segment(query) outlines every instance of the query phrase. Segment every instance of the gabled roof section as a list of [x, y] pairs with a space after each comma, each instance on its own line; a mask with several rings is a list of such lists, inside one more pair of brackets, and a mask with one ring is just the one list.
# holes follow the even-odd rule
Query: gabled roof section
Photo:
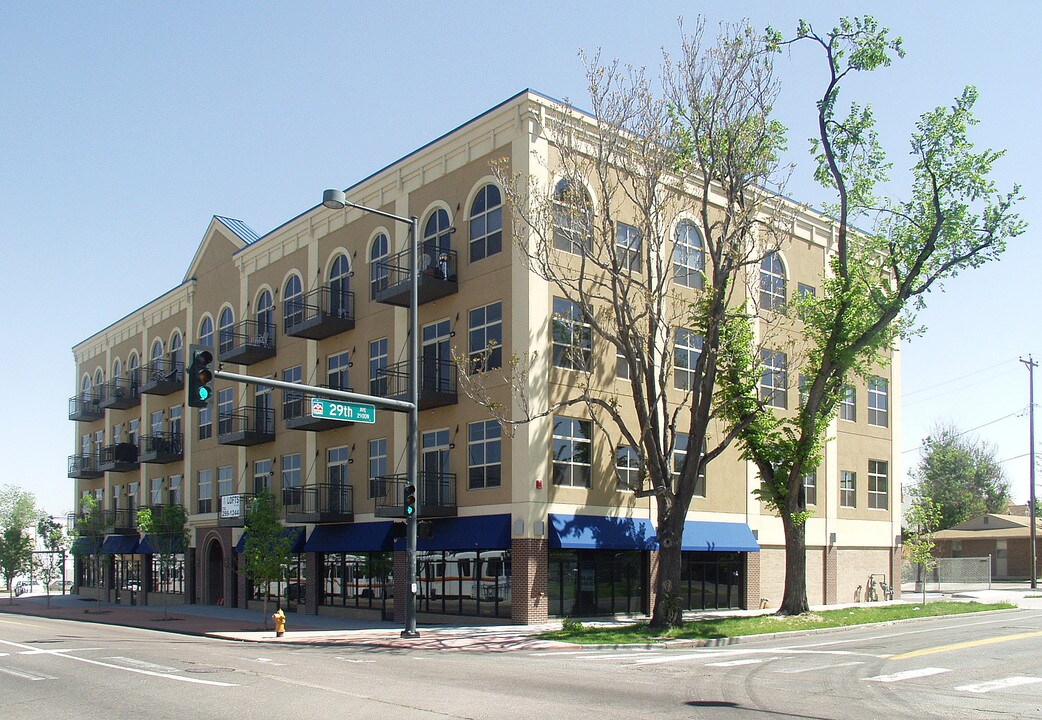
[[236, 250], [240, 250], [259, 239], [259, 235], [250, 227], [240, 220], [214, 215], [209, 225], [184, 277], [184, 283], [196, 276], [199, 264], [216, 232], [218, 232], [236, 246]]

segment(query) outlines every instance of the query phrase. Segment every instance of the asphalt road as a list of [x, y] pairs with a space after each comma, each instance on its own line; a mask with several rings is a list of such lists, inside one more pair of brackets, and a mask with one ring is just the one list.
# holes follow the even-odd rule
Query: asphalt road
[[110, 720], [165, 718], [541, 718], [588, 716], [632, 720], [648, 718], [1042, 718], [1042, 611], [1018, 610], [750, 641], [714, 648], [550, 650], [497, 653], [378, 648], [360, 646], [316, 647], [231, 642], [136, 629], [12, 615], [0, 616], [0, 716], [7, 718], [50, 716]]

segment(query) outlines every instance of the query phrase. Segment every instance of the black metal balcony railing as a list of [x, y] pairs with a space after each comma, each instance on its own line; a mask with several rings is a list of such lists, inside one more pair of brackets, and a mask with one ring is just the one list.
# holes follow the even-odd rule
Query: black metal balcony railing
[[[437, 243], [423, 243], [420, 248], [417, 304], [430, 302], [458, 292], [457, 255], [455, 251], [441, 249]], [[406, 250], [391, 256], [377, 263], [378, 271], [386, 273], [387, 283], [385, 287], [376, 290], [376, 302], [405, 307], [409, 306], [411, 272], [410, 251]]]
[[353, 493], [350, 485], [321, 484], [317, 486], [284, 488], [282, 502], [285, 509], [287, 522], [297, 523], [349, 522], [353, 520]]
[[335, 290], [327, 285], [301, 296], [285, 301], [285, 335], [315, 339], [324, 339], [354, 328], [354, 293], [344, 290]]
[[219, 360], [223, 362], [231, 362], [243, 365], [248, 365], [274, 357], [276, 350], [275, 342], [276, 328], [274, 323], [259, 323], [254, 320], [245, 320], [229, 328], [221, 329], [219, 333]]
[[[355, 423], [327, 418], [311, 416], [311, 402], [314, 397], [305, 393], [283, 390], [283, 419], [287, 429], [313, 431], [323, 431], [350, 426]], [[330, 389], [342, 390], [348, 392], [353, 392], [352, 387], [338, 387]], [[331, 387], [326, 384], [320, 387]]]
[[105, 526], [106, 520], [104, 511], [97, 510], [94, 514], [74, 513], [68, 513], [66, 517], [66, 528], [70, 536], [74, 533], [81, 536], [96, 537], [103, 535], [105, 532]]
[[218, 506], [218, 526], [225, 527], [243, 527], [245, 520], [249, 503], [255, 495], [247, 493], [237, 493], [233, 494], [220, 496]]
[[256, 406], [244, 406], [229, 413], [218, 413], [218, 443], [227, 445], [250, 446], [270, 442], [275, 440], [274, 413], [271, 408]]
[[[417, 494], [418, 514], [420, 518], [455, 516], [457, 511], [456, 496], [456, 475], [452, 473], [428, 472], [419, 472]], [[372, 478], [376, 497], [375, 516], [380, 517], [404, 517], [404, 492], [408, 482], [406, 475], [398, 474]]]
[[140, 405], [140, 399], [137, 376], [128, 378], [117, 378], [107, 383], [102, 386], [100, 408], [127, 409]]
[[99, 458], [99, 469], [104, 471], [117, 472], [126, 472], [139, 468], [138, 447], [135, 443], [123, 442], [102, 447]]
[[101, 525], [105, 534], [130, 534], [137, 533], [136, 522], [136, 509], [109, 509], [111, 510], [99, 511], [101, 514]]
[[[420, 358], [419, 409], [423, 410], [457, 403], [458, 399], [457, 380], [457, 367], [453, 361], [434, 358]], [[386, 397], [409, 401], [409, 386], [410, 368], [408, 360], [389, 366], [382, 371], [387, 380], [386, 385]]]
[[68, 463], [68, 477], [75, 479], [94, 479], [103, 476], [104, 472], [100, 469], [97, 456], [93, 454], [88, 454], [84, 455], [75, 455], [69, 456]]
[[141, 369], [140, 392], [144, 394], [161, 395], [168, 395], [183, 389], [183, 363], [170, 357], [153, 359]]
[[143, 436], [141, 440], [141, 446], [138, 458], [140, 462], [158, 464], [165, 464], [183, 459], [183, 433], [161, 432], [156, 434]]
[[74, 421], [81, 421], [88, 422], [102, 419], [104, 416], [104, 410], [101, 406], [102, 395], [100, 391], [87, 391], [74, 396], [69, 399], [69, 412], [68, 419]]

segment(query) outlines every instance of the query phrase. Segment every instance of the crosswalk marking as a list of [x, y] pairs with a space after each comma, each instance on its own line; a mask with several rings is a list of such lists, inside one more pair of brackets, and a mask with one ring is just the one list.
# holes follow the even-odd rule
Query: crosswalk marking
[[886, 674], [867, 678], [865, 680], [888, 683], [895, 682], [940, 674], [950, 672], [950, 669], [933, 667], [926, 667], [890, 674]]
[[784, 669], [776, 670], [776, 672], [783, 674], [798, 674], [807, 672], [822, 671], [830, 670], [834, 668], [845, 667], [864, 664], [864, 661], [851, 661], [853, 662], [842, 663], [820, 666], [816, 666], [804, 668], [788, 669]]
[[753, 658], [748, 659], [744, 659], [720, 662], [706, 664], [707, 667], [728, 667], [746, 665], [755, 664], [759, 664], [763, 662], [763, 659]]
[[958, 686], [954, 690], [976, 693], [984, 693], [1005, 688], [1031, 684], [1042, 682], [1042, 678], [1034, 677], [1015, 676], [991, 681], [977, 684]]
[[3, 667], [0, 667], [0, 673], [4, 673], [16, 677], [33, 681], [48, 680], [54, 680], [54, 677], [50, 676], [18, 671]]

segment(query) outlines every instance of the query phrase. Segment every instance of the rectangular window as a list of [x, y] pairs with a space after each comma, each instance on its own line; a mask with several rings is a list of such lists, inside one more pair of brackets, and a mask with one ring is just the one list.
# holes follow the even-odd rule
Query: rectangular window
[[129, 443], [135, 445], [139, 445], [139, 434], [140, 419], [133, 419], [129, 421], [128, 440]]
[[300, 487], [301, 483], [301, 455], [297, 453], [282, 456], [281, 474], [282, 488], [289, 488]]
[[369, 394], [382, 397], [387, 395], [388, 389], [388, 378], [386, 374], [388, 362], [388, 338], [382, 338], [369, 343]]
[[868, 470], [868, 506], [872, 509], [888, 510], [888, 462], [869, 459]]
[[197, 487], [198, 509], [198, 513], [208, 513], [212, 512], [213, 504], [212, 497], [213, 469], [198, 470], [198, 483]]
[[841, 392], [840, 405], [840, 419], [853, 422], [856, 421], [856, 390], [854, 386], [850, 385], [844, 385]]
[[212, 408], [208, 406], [198, 410], [198, 436], [201, 441], [213, 437], [213, 415]]
[[813, 506], [817, 505], [817, 469], [804, 474], [803, 483], [805, 506]]
[[883, 427], [888, 427], [888, 380], [878, 377], [871, 377], [868, 381], [868, 424]]
[[849, 471], [841, 471], [840, 476], [840, 507], [856, 507], [856, 473]]
[[349, 377], [350, 357], [350, 351], [343, 351], [343, 352], [332, 354], [327, 357], [327, 383], [331, 389], [348, 390], [350, 387]]
[[350, 449], [347, 445], [339, 447], [331, 448], [327, 450], [327, 484], [335, 486], [346, 486], [349, 484], [348, 471]]
[[182, 405], [171, 406], [169, 410], [169, 432], [176, 436], [182, 433]]
[[616, 243], [617, 267], [621, 270], [627, 270], [633, 272], [639, 272], [641, 268], [642, 239], [640, 233], [635, 227], [622, 223], [617, 223]]
[[616, 448], [616, 490], [621, 491], [633, 491], [639, 489], [639, 468], [638, 455], [633, 446], [621, 445]]
[[501, 483], [501, 471], [502, 453], [501, 442], [502, 430], [499, 422], [494, 419], [468, 424], [468, 455], [469, 489], [499, 487]]
[[816, 297], [816, 288], [810, 285], [802, 283], [797, 283], [797, 292], [799, 297], [803, 297], [807, 296]]
[[575, 370], [589, 370], [591, 363], [592, 338], [591, 328], [578, 305], [568, 300], [555, 297], [553, 301], [552, 328], [552, 364], [557, 367]]
[[[673, 480], [675, 485], [679, 479], [684, 462], [688, 452], [689, 442], [689, 434], [685, 433], [677, 433], [673, 455]], [[701, 497], [706, 497], [706, 476], [704, 467], [697, 476], [694, 491], [694, 496]]]
[[232, 431], [233, 423], [233, 388], [225, 388], [218, 391], [218, 402], [217, 406], [218, 414], [218, 435], [226, 435]]
[[472, 373], [502, 368], [502, 348], [503, 342], [502, 319], [502, 305], [500, 301], [469, 311], [469, 358]]
[[368, 449], [368, 464], [369, 470], [368, 474], [370, 483], [369, 498], [381, 497], [385, 495], [383, 484], [378, 478], [384, 478], [388, 475], [387, 452], [387, 441], [385, 437], [368, 441]]
[[162, 433], [163, 417], [163, 410], [155, 411], [150, 414], [150, 431], [153, 436], [158, 436]]
[[150, 505], [157, 506], [162, 504], [162, 488], [163, 478], [154, 478], [150, 479]]
[[784, 352], [761, 349], [761, 358], [763, 366], [760, 393], [761, 401], [768, 406], [782, 408], [787, 408], [787, 358]]
[[254, 472], [253, 491], [255, 495], [271, 489], [272, 463], [272, 459], [262, 459], [254, 462]]
[[233, 474], [231, 466], [223, 466], [218, 468], [218, 498], [228, 495], [232, 495], [234, 490], [233, 483]]
[[[293, 390], [283, 389], [282, 394], [283, 403], [282, 414], [284, 420], [298, 418], [304, 414], [304, 395], [301, 391]], [[282, 379], [284, 382], [297, 383], [302, 383], [302, 368], [298, 365], [284, 370]]]
[[695, 366], [702, 349], [703, 337], [686, 328], [676, 328], [674, 343], [674, 388], [689, 391], [693, 388]]
[[182, 504], [181, 484], [182, 479], [181, 475], [173, 475], [169, 477], [168, 498], [168, 504], [174, 505], [178, 505]]
[[591, 484], [592, 464], [592, 421], [558, 416], [553, 417], [552, 454], [552, 481], [556, 485], [590, 488]]
[[631, 378], [631, 368], [625, 357], [620, 350], [616, 347], [616, 378], [628, 380]]

